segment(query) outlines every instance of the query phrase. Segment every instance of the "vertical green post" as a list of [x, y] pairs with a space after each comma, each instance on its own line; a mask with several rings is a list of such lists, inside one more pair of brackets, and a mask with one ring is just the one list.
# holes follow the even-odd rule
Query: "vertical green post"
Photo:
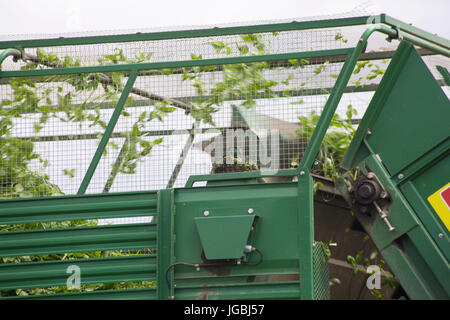
[[298, 203], [298, 226], [299, 230], [298, 235], [299, 264], [300, 278], [300, 300], [310, 300], [314, 299], [314, 285], [313, 280], [314, 276], [313, 261], [314, 222], [313, 205], [313, 180], [308, 169], [304, 168], [300, 168], [298, 178], [298, 195], [297, 199]]
[[78, 191], [77, 194], [83, 194], [85, 193], [103, 153], [122, 111], [129, 94], [137, 77], [139, 71], [137, 69], [133, 69], [123, 90], [113, 113], [105, 131], [94, 155], [90, 165], [86, 173]]
[[169, 272], [168, 276], [170, 284], [170, 289], [168, 286], [166, 279], [166, 271], [173, 262], [174, 258], [174, 248], [173, 233], [174, 229], [173, 218], [173, 203], [174, 189], [163, 189], [158, 191], [157, 208], [158, 215], [157, 216], [157, 286], [157, 298], [160, 300], [165, 300], [170, 299], [171, 292], [173, 293], [174, 282], [173, 267]]
[[299, 234], [298, 240], [300, 279], [300, 298], [303, 300], [310, 300], [314, 299], [314, 280], [313, 257], [314, 225], [313, 186], [313, 180], [310, 174], [311, 167], [320, 149], [324, 137], [334, 114], [354, 69], [360, 55], [366, 46], [368, 37], [375, 31], [381, 31], [391, 35], [396, 35], [395, 31], [388, 27], [377, 24], [369, 27], [363, 34], [351, 54], [347, 55], [345, 62], [328, 99], [300, 163], [298, 171], [298, 212]]

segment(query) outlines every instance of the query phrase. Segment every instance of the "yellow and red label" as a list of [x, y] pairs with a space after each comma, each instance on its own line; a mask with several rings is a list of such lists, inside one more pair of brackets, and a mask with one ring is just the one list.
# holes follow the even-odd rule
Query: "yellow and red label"
[[450, 183], [449, 183], [438, 190], [427, 198], [429, 202], [440, 218], [443, 222], [447, 229], [450, 230]]

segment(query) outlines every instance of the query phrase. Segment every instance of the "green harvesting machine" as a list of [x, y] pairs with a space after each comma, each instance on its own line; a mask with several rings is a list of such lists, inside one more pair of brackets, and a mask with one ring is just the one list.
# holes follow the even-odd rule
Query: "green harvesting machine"
[[[325, 239], [314, 236], [329, 221], [337, 221], [324, 233], [335, 234], [342, 227], [333, 209], [326, 212], [325, 219], [315, 217], [317, 194], [325, 191], [346, 201], [349, 218], [364, 231], [396, 280], [404, 298], [417, 299], [448, 299], [450, 295], [449, 259], [450, 191], [449, 130], [450, 41], [383, 14], [375, 16], [352, 16], [178, 29], [63, 36], [20, 36], [0, 40], [0, 299], [330, 299], [330, 270], [336, 263]], [[337, 159], [326, 155], [331, 149], [346, 150], [339, 176], [326, 174]], [[343, 131], [345, 138], [332, 140]]]

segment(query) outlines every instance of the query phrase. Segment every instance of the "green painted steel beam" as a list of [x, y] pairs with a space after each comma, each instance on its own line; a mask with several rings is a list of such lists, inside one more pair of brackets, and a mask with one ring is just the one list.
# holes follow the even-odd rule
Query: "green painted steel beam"
[[111, 250], [151, 248], [156, 246], [156, 223], [145, 223], [141, 224], [111, 225], [103, 226], [64, 228], [28, 231], [0, 232], [0, 257], [48, 254], [76, 252], [101, 251]]
[[275, 54], [270, 54], [250, 56], [246, 56], [223, 58], [218, 58], [198, 60], [188, 60], [161, 62], [156, 62], [132, 64], [124, 64], [110, 65], [61, 68], [37, 69], [31, 70], [9, 71], [0, 72], [0, 78], [13, 77], [25, 77], [74, 74], [93, 73], [126, 72], [139, 70], [151, 70], [171, 68], [197, 67], [230, 64], [262, 62], [282, 60], [292, 59], [311, 58], [325, 56], [336, 56], [345, 55], [352, 51], [351, 47], [342, 49], [309, 51], [293, 53]]
[[88, 187], [91, 179], [94, 174], [98, 164], [105, 150], [107, 144], [118, 120], [131, 90], [136, 79], [138, 74], [137, 70], [133, 70], [129, 77], [125, 86], [121, 94], [118, 102], [102, 137], [88, 169], [78, 190], [77, 194], [84, 194]]
[[119, 35], [96, 36], [84, 37], [74, 37], [66, 38], [62, 37], [50, 39], [40, 39], [13, 41], [0, 41], [0, 49], [13, 48], [26, 48], [77, 45], [141, 41], [164, 40], [205, 37], [246, 34], [251, 33], [257, 33], [274, 32], [337, 27], [360, 25], [366, 24], [369, 16], [361, 16], [355, 17], [335, 19], [328, 19], [312, 21], [305, 21], [301, 22], [293, 21], [288, 23], [268, 24], [246, 26], [228, 27], [216, 27], [204, 29], [175, 31], [144, 33], [138, 33]]
[[299, 270], [301, 282], [300, 289], [300, 300], [314, 300], [314, 268], [313, 264], [314, 258], [313, 253], [314, 231], [314, 217], [313, 180], [308, 168], [304, 168], [300, 167], [298, 171], [298, 195], [297, 199], [298, 211], [298, 237], [299, 265]]
[[397, 29], [397, 34], [396, 38], [400, 40], [405, 40], [415, 45], [420, 46], [422, 47], [443, 55], [447, 57], [450, 57], [450, 50], [448, 46], [444, 46], [442, 45], [436, 44], [426, 39], [421, 38], [414, 35], [410, 35], [405, 33], [402, 31]]
[[425, 280], [421, 277], [419, 272], [400, 248], [399, 246], [390, 246], [381, 251], [383, 258], [389, 261], [395, 261], [395, 264], [391, 268], [393, 267], [394, 269], [399, 271], [396, 276], [398, 280], [402, 285], [409, 293], [409, 298], [415, 300], [432, 300], [432, 295], [427, 288]]
[[156, 278], [156, 256], [152, 255], [140, 255], [138, 256], [128, 256], [109, 258], [81, 259], [73, 260], [52, 261], [21, 263], [16, 263], [0, 264], [0, 290], [43, 288], [58, 286], [66, 286], [69, 275], [67, 272], [69, 266], [77, 266], [80, 270], [80, 285], [106, 283], [146, 281], [154, 281]]
[[[160, 300], [164, 300], [171, 299], [171, 295], [173, 295], [174, 280], [173, 269], [169, 269], [170, 265], [175, 261], [174, 252], [175, 239], [174, 230], [174, 191], [170, 189], [166, 189], [158, 191], [158, 213], [157, 222], [158, 226], [157, 231], [157, 250], [158, 254], [157, 271], [157, 298]], [[168, 278], [170, 282], [170, 286], [166, 282], [166, 272], [168, 272]]]
[[282, 169], [275, 172], [276, 173], [260, 171], [248, 172], [226, 173], [217, 174], [211, 175], [191, 175], [185, 184], [184, 188], [192, 188], [195, 183], [198, 182], [221, 181], [225, 181], [246, 179], [255, 178], [270, 177], [293, 176], [297, 174], [297, 169]]
[[450, 49], [450, 41], [435, 34], [425, 31], [410, 24], [405, 23], [399, 20], [384, 14], [379, 15], [381, 23], [385, 23], [393, 27], [401, 30], [417, 37], [434, 43], [445, 48]]
[[184, 300], [195, 300], [201, 298], [211, 300], [221, 299], [230, 300], [239, 300], [243, 299], [248, 300], [283, 299], [299, 299], [299, 282], [294, 281], [276, 282], [263, 282], [259, 283], [255, 282], [252, 283], [248, 282], [237, 284], [233, 284], [219, 285], [209, 284], [206, 279], [202, 281], [199, 279], [199, 285], [185, 287], [177, 286], [175, 293], [175, 299]]
[[2, 297], [1, 300], [156, 300], [156, 288], [145, 288], [143, 289], [133, 289], [111, 290], [103, 290], [86, 292], [64, 293], [21, 296]]
[[[395, 51], [381, 51], [379, 52], [372, 52], [362, 53], [358, 60], [371, 60], [391, 59]], [[346, 54], [338, 55], [314, 57], [316, 59], [311, 60], [308, 65], [317, 65], [332, 60], [331, 63], [345, 62]], [[280, 67], [286, 67], [292, 65], [288, 60], [273, 60], [268, 63], [268, 69]], [[161, 71], [157, 70], [142, 70], [139, 72], [139, 76], [156, 76], [161, 75]], [[30, 78], [29, 81], [38, 83], [54, 81], [54, 78], [41, 77], [37, 78]], [[433, 51], [426, 49], [419, 48], [418, 51], [422, 56], [436, 55]], [[205, 73], [222, 71], [222, 67], [219, 65], [214, 69], [209, 68], [206, 70], [200, 70], [200, 72], [205, 72]], [[7, 77], [0, 77], [0, 85], [8, 84], [10, 79]], [[181, 74], [185, 72], [184, 68], [173, 69], [172, 74]], [[104, 108], [105, 103], [98, 103], [94, 105], [102, 109], [110, 107], [107, 103]], [[128, 77], [131, 72], [123, 71], [123, 76]], [[175, 100], [183, 101], [183, 97], [174, 97]], [[135, 106], [132, 102], [129, 106]], [[184, 97], [187, 99], [192, 99], [189, 97]], [[88, 103], [85, 107], [89, 107]]]
[[131, 192], [126, 193], [103, 195], [95, 195], [79, 196], [75, 195], [44, 198], [14, 199], [10, 199], [2, 201], [0, 207], [0, 225], [21, 224], [56, 221], [85, 220], [107, 218], [140, 217], [156, 215], [156, 204], [157, 192]]

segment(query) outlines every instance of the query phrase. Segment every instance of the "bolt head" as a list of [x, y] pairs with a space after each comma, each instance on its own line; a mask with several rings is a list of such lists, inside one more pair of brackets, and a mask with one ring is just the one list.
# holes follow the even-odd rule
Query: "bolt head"
[[300, 171], [300, 175], [303, 176], [305, 175], [305, 171]]
[[204, 216], [209, 216], [210, 214], [211, 213], [207, 210], [204, 211]]
[[248, 211], [249, 214], [253, 214], [254, 213], [254, 209], [253, 208], [249, 208]]
[[439, 238], [443, 238], [444, 237], [443, 233], [439, 233], [438, 236]]
[[397, 177], [399, 178], [397, 179], [403, 179], [404, 177], [405, 176], [401, 173], [399, 173]]

